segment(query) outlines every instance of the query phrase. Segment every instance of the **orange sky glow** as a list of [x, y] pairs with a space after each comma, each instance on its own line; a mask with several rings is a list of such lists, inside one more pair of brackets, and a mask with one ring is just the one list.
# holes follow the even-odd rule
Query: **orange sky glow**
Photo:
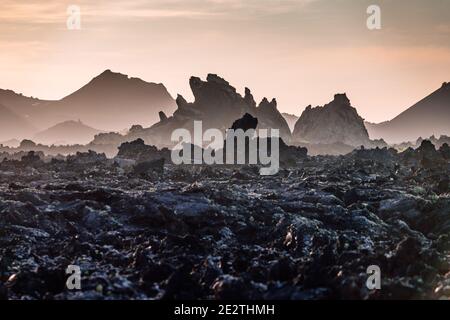
[[[381, 0], [377, 1], [319, 0], [100, 0], [47, 0], [1, 0], [0, 5], [0, 87], [43, 99], [59, 99], [79, 88], [102, 71], [109, 69], [151, 82], [163, 83], [174, 97], [179, 93], [192, 100], [188, 82], [189, 77], [193, 75], [205, 78], [208, 73], [216, 73], [225, 78], [242, 93], [247, 85], [257, 99], [276, 97], [280, 111], [299, 115], [307, 105], [322, 105], [330, 101], [335, 93], [346, 92], [353, 105], [366, 120], [374, 122], [389, 120], [450, 79], [450, 0]], [[376, 2], [381, 8], [382, 30], [369, 30], [366, 25], [367, 7]], [[67, 7], [74, 4], [81, 8], [81, 30], [68, 30], [66, 26]]]

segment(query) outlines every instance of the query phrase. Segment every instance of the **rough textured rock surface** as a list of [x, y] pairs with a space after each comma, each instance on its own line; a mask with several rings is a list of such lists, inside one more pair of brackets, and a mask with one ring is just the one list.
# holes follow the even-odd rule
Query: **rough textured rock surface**
[[322, 107], [311, 108], [311, 106], [307, 107], [297, 122], [293, 132], [293, 141], [302, 142], [313, 144], [327, 144], [342, 143], [350, 146], [357, 147], [364, 145], [370, 145], [370, 141], [368, 133], [364, 125], [364, 119], [359, 116], [355, 108], [352, 107], [349, 100], [345, 94], [336, 94], [333, 101]]
[[[448, 146], [438, 151], [425, 141], [419, 150], [408, 150], [408, 157], [388, 149], [360, 149], [346, 156], [301, 157], [296, 165], [284, 168], [276, 176], [260, 176], [254, 166], [174, 166], [166, 163], [161, 171], [162, 161], [147, 163], [128, 172], [102, 156], [94, 153], [80, 154], [74, 158], [42, 162], [39, 154], [29, 154], [20, 159], [0, 161], [0, 297], [7, 299], [354, 299], [448, 299], [450, 295], [450, 191], [443, 178], [449, 174], [449, 162], [442, 162]], [[67, 265], [79, 265], [82, 271], [81, 290], [66, 290]], [[378, 264], [382, 273], [382, 290], [368, 290], [366, 267]], [[137, 150], [143, 149], [141, 142], [123, 148]], [[140, 154], [126, 151], [127, 155]]]
[[141, 138], [147, 143], [161, 147], [174, 145], [170, 138], [173, 130], [180, 128], [187, 128], [192, 134], [193, 130], [194, 120], [202, 121], [203, 129], [216, 128], [225, 132], [226, 129], [230, 128], [235, 120], [240, 118], [246, 113], [258, 118], [258, 129], [267, 129], [272, 128], [280, 130], [280, 135], [286, 142], [290, 141], [291, 135], [288, 125], [286, 121], [278, 110], [276, 100], [268, 101], [265, 97], [257, 107], [257, 105], [249, 89], [246, 87], [244, 98], [225, 80], [214, 74], [208, 74], [206, 82], [197, 77], [190, 78], [190, 86], [195, 99], [192, 103], [187, 102], [180, 94], [177, 98], [176, 101], [178, 107], [172, 116], [166, 119], [162, 118], [160, 122], [149, 128], [144, 130], [139, 136], [133, 135], [134, 138]]
[[157, 160], [162, 158], [168, 160], [170, 159], [170, 151], [167, 149], [158, 150], [155, 146], [146, 145], [142, 139], [137, 139], [131, 142], [126, 142], [120, 145], [118, 149], [119, 149], [116, 159], [124, 159], [133, 160], [137, 162], [152, 161]]

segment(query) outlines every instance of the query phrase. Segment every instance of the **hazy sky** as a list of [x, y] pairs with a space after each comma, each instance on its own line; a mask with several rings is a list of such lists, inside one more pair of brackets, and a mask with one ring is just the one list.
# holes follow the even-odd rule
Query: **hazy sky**
[[[6, 88], [41, 98], [58, 99], [77, 89], [103, 70], [110, 69], [149, 81], [164, 83], [174, 98], [178, 92], [191, 99], [188, 81], [191, 74], [205, 78], [207, 73], [216, 73], [224, 77], [241, 92], [248, 86], [258, 100], [264, 96], [277, 98], [280, 111], [300, 114], [307, 105], [322, 105], [330, 101], [335, 93], [345, 92], [363, 117], [370, 121], [383, 121], [391, 118], [450, 79], [450, 0], [217, 0], [19, 0], [0, 0], [0, 88]], [[366, 25], [367, 7], [374, 3], [381, 7], [382, 30], [369, 31]], [[66, 26], [68, 4], [81, 7], [81, 30], [68, 30]]]

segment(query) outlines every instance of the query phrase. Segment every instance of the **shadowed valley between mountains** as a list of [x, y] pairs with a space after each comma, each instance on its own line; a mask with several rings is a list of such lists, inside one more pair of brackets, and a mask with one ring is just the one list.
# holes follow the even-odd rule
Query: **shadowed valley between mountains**
[[299, 118], [299, 117], [293, 114], [286, 113], [282, 113], [283, 116], [288, 124], [289, 128], [290, 128], [291, 132], [293, 132], [295, 125]]

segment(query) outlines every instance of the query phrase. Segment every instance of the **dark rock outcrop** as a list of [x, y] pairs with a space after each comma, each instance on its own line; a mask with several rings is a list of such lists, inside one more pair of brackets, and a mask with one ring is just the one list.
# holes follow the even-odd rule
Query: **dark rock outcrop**
[[423, 140], [419, 148], [415, 149], [409, 148], [400, 154], [403, 162], [415, 167], [420, 167], [432, 169], [438, 167], [443, 167], [447, 166], [448, 154], [448, 145], [443, 145], [438, 151], [432, 143], [428, 140]]
[[165, 160], [164, 158], [154, 160], [141, 162], [136, 164], [133, 169], [133, 173], [140, 176], [146, 176], [147, 174], [156, 173], [163, 173]]
[[103, 153], [98, 153], [94, 151], [90, 150], [87, 152], [78, 152], [74, 155], [69, 155], [67, 158], [67, 162], [79, 165], [95, 164], [105, 162], [107, 161], [107, 156]]
[[[295, 165], [298, 161], [306, 158], [308, 153], [307, 148], [287, 145], [282, 138], [278, 138], [279, 152], [279, 158], [281, 166], [289, 166]], [[245, 132], [248, 130], [253, 129], [253, 130], [257, 129], [258, 123], [258, 118], [256, 118], [247, 113], [243, 117], [235, 121], [230, 129], [236, 130], [241, 129]], [[256, 136], [251, 140], [255, 141], [256, 138], [256, 144], [259, 153], [259, 149], [263, 141], [265, 146], [267, 146], [269, 151], [271, 148], [272, 140], [277, 138], [265, 138]], [[246, 138], [245, 156], [246, 162], [249, 158], [249, 152], [250, 138]], [[234, 147], [234, 151], [237, 155], [238, 150], [237, 150], [236, 141]], [[226, 151], [226, 141], [224, 141], [224, 155]], [[258, 164], [260, 160], [258, 157]]]
[[34, 151], [30, 151], [27, 155], [23, 156], [22, 155], [21, 162], [27, 166], [35, 166], [42, 163], [41, 157], [36, 153]]
[[133, 160], [139, 163], [140, 162], [152, 161], [157, 160], [162, 158], [166, 159], [170, 159], [170, 151], [166, 149], [159, 150], [154, 146], [146, 145], [142, 139], [138, 139], [131, 142], [126, 142], [122, 144], [118, 149], [119, 149], [117, 156], [117, 158]]
[[342, 143], [351, 146], [358, 147], [362, 145], [367, 146], [371, 144], [368, 133], [364, 125], [364, 119], [359, 116], [355, 108], [352, 107], [349, 100], [345, 94], [336, 94], [333, 101], [322, 107], [311, 108], [309, 105], [302, 114], [295, 126], [293, 134], [293, 141], [310, 143], [315, 144], [325, 144]]
[[173, 116], [166, 119], [161, 119], [161, 121], [149, 128], [140, 136], [145, 142], [159, 147], [164, 146], [170, 147], [175, 144], [171, 141], [171, 134], [175, 129], [184, 128], [188, 130], [192, 133], [193, 129], [194, 121], [202, 121], [203, 131], [213, 127], [221, 130], [224, 134], [227, 129], [231, 127], [234, 121], [247, 113], [252, 116], [258, 118], [258, 129], [279, 129], [281, 138], [286, 142], [290, 142], [291, 134], [287, 123], [277, 108], [277, 103], [275, 99], [269, 102], [265, 97], [258, 107], [249, 89], [245, 88], [245, 96], [243, 97], [225, 80], [214, 74], [208, 74], [206, 82], [197, 77], [190, 78], [190, 86], [195, 99], [194, 102], [188, 102], [179, 94], [176, 101], [178, 107]]
[[125, 142], [120, 145], [118, 154], [114, 159], [114, 164], [135, 176], [144, 177], [150, 177], [154, 174], [162, 174], [164, 171], [164, 165], [167, 161], [171, 161], [170, 150], [164, 148], [160, 150], [154, 146], [146, 145], [142, 139], [138, 139], [131, 142]]
[[161, 122], [167, 120], [167, 118], [166, 114], [162, 111], [159, 112], [159, 117]]
[[236, 130], [241, 129], [244, 131], [250, 130], [251, 129], [255, 130], [258, 124], [258, 119], [247, 113], [243, 116], [243, 117], [235, 121], [231, 127], [232, 130]]
[[439, 151], [443, 157], [447, 160], [450, 160], [450, 148], [448, 144], [446, 143], [445, 143], [440, 147]]

